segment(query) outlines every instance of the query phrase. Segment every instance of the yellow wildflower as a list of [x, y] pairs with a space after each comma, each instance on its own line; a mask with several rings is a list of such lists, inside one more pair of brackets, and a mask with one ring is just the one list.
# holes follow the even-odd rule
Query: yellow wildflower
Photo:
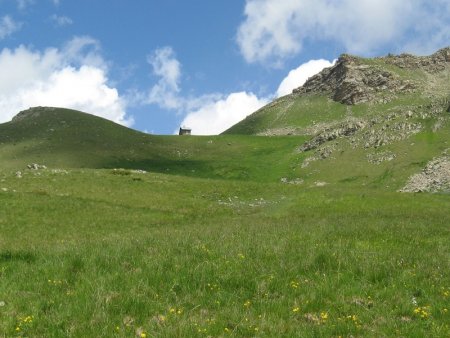
[[416, 307], [413, 311], [413, 313], [424, 319], [429, 317], [430, 315], [430, 306], [425, 306], [421, 307]]
[[297, 289], [299, 286], [299, 282], [293, 281], [291, 281], [290, 284], [291, 287], [295, 289]]

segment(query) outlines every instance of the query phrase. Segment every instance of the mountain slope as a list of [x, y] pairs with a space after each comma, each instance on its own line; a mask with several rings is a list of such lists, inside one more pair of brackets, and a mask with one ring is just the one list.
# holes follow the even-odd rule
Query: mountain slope
[[[441, 159], [447, 165], [447, 153], [450, 146], [450, 48], [445, 48], [428, 57], [418, 57], [406, 54], [367, 59], [346, 55], [341, 56], [336, 64], [311, 78], [301, 87], [294, 90], [292, 94], [283, 97], [262, 108], [225, 132], [225, 134], [267, 135], [303, 135], [309, 140], [297, 146], [300, 159], [298, 177], [314, 177], [318, 180], [331, 181], [359, 181], [383, 186], [400, 188], [410, 175], [426, 169], [426, 164], [434, 159]], [[449, 180], [444, 173], [444, 189], [450, 190]], [[427, 190], [435, 190], [435, 186]]]
[[0, 148], [1, 168], [22, 169], [32, 162], [55, 168], [120, 168], [137, 169], [198, 177], [278, 181], [290, 171], [290, 167], [295, 157], [294, 150], [298, 142], [302, 142], [304, 138], [300, 137], [295, 140], [287, 137], [269, 138], [233, 136], [205, 137], [158, 136], [145, 134], [119, 125], [107, 120], [74, 110], [49, 107], [35, 107], [20, 113], [10, 122], [0, 125]]
[[67, 109], [44, 107], [32, 108], [19, 114], [11, 122], [0, 125], [0, 148], [1, 168], [20, 169], [31, 163], [37, 163], [56, 168], [116, 168], [137, 169], [195, 177], [293, 183], [306, 187], [319, 187], [330, 184], [346, 186], [352, 185], [392, 190], [413, 191], [450, 191], [450, 114], [449, 110], [450, 84], [450, 49], [443, 49], [428, 57], [417, 57], [406, 54], [373, 59], [365, 59], [343, 54], [335, 66], [324, 70], [292, 93], [273, 102], [230, 129], [224, 135], [202, 137], [156, 136], [135, 131], [91, 115]]
[[441, 105], [443, 109], [449, 109], [450, 85], [450, 48], [445, 48], [428, 57], [418, 57], [407, 54], [368, 59], [347, 55], [342, 55], [334, 66], [326, 69], [311, 78], [301, 87], [294, 90], [292, 94], [280, 98], [262, 108], [228, 130], [224, 134], [287, 135], [287, 134], [314, 135], [321, 129], [321, 123], [328, 123], [355, 117], [361, 117], [369, 118], [387, 114], [396, 108], [406, 110], [410, 106], [426, 113]]

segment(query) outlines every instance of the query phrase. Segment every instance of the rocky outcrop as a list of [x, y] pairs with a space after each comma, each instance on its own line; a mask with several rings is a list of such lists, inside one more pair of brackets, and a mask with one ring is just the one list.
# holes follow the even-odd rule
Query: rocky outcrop
[[277, 128], [267, 129], [261, 132], [257, 133], [258, 136], [272, 136], [291, 135], [303, 135], [308, 134], [303, 130], [306, 128], [292, 127], [280, 127], [282, 128]]
[[333, 67], [327, 68], [318, 74], [312, 77], [301, 87], [294, 89], [293, 94], [313, 93], [322, 94], [326, 93], [334, 101], [350, 105], [374, 101], [378, 103], [384, 103], [389, 101], [399, 93], [408, 93], [416, 91], [419, 87], [418, 84], [411, 80], [401, 79], [399, 75], [382, 67], [383, 64], [394, 65], [403, 69], [420, 69], [431, 74], [439, 72], [450, 66], [450, 47], [442, 49], [430, 56], [415, 56], [408, 54], [393, 55], [391, 54], [385, 57], [376, 58], [373, 62], [368, 62], [364, 59], [345, 54], [341, 56]]
[[403, 80], [397, 75], [375, 64], [366, 64], [363, 59], [344, 54], [338, 60], [334, 66], [326, 69], [311, 78], [301, 87], [294, 89], [293, 94], [302, 94], [309, 93], [326, 94], [335, 101], [349, 105], [353, 105], [371, 101], [376, 101], [381, 103], [390, 101], [396, 93], [412, 92], [417, 89], [417, 85], [411, 80]]
[[408, 182], [405, 187], [400, 190], [400, 192], [434, 192], [445, 191], [450, 192], [450, 162], [449, 149], [444, 154], [444, 156], [436, 158], [429, 162], [421, 172], [410, 177]]
[[33, 107], [26, 110], [20, 111], [17, 115], [13, 117], [11, 122], [17, 122], [22, 120], [28, 118], [38, 117], [41, 113], [48, 111], [53, 111], [57, 108], [51, 107], [43, 107], [39, 106], [37, 107]]
[[450, 64], [450, 47], [439, 50], [430, 56], [415, 56], [410, 54], [392, 55], [391, 54], [382, 58], [378, 58], [389, 64], [391, 64], [404, 69], [422, 69], [429, 73], [435, 73], [444, 70], [447, 65]]
[[378, 148], [384, 145], [391, 144], [395, 142], [404, 140], [411, 136], [420, 132], [423, 128], [421, 123], [415, 122], [396, 121], [384, 123], [381, 127], [373, 127], [367, 130], [362, 136], [360, 140], [363, 144], [364, 148]]
[[340, 137], [353, 135], [355, 133], [359, 130], [365, 127], [365, 123], [362, 121], [347, 121], [342, 123], [341, 123], [336, 126], [327, 128], [318, 134], [310, 140], [304, 143], [299, 149], [300, 152], [303, 152], [318, 148], [321, 145], [329, 141], [335, 140]]

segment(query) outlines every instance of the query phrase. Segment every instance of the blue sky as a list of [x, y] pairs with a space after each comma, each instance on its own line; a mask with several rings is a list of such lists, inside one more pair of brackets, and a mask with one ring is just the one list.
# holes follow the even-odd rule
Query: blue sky
[[20, 110], [36, 105], [62, 106], [78, 109], [104, 117], [139, 130], [160, 134], [172, 134], [181, 125], [192, 127], [195, 134], [217, 134], [275, 98], [288, 93], [303, 83], [307, 77], [330, 65], [342, 53], [347, 52], [364, 56], [372, 56], [403, 52], [427, 54], [450, 44], [450, 3], [446, 0], [425, 1], [421, 0], [346, 0], [336, 2], [325, 0], [163, 0], [0, 0], [0, 122], [6, 122]]

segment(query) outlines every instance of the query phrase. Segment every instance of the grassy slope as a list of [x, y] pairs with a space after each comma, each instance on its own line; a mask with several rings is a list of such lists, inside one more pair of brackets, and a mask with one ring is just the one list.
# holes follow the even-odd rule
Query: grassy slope
[[307, 96], [300, 98], [290, 95], [288, 95], [277, 100], [249, 116], [241, 122], [228, 129], [224, 134], [254, 135], [263, 132], [268, 129], [288, 127], [306, 127], [311, 126], [313, 122], [329, 122], [344, 118], [346, 115], [346, 106], [327, 99], [323, 96], [315, 95]]
[[0, 173], [0, 299], [4, 304], [0, 309], [0, 331], [4, 336], [61, 337], [131, 337], [142, 330], [150, 337], [202, 337], [211, 336], [268, 337], [409, 336], [444, 337], [450, 334], [449, 296], [450, 290], [449, 240], [450, 202], [447, 195], [416, 195], [382, 192], [376, 189], [307, 188], [277, 184], [189, 178], [164, 174], [140, 174], [124, 171], [82, 169], [63, 172], [48, 170], [26, 171], [20, 179], [7, 170]]
[[[403, 187], [409, 176], [420, 171], [426, 163], [450, 147], [450, 113], [444, 111], [449, 105], [442, 105], [442, 113], [440, 117], [416, 118], [404, 122], [421, 124], [425, 127], [421, 132], [401, 141], [382, 146], [376, 149], [365, 149], [360, 145], [354, 149], [346, 137], [327, 143], [340, 149], [329, 158], [313, 162], [306, 168], [302, 168], [302, 164], [309, 157], [314, 156], [314, 150], [299, 154], [291, 177], [300, 177], [308, 183], [319, 181], [336, 184], [367, 186], [375, 186], [386, 189], [395, 190]], [[321, 95], [289, 95], [281, 98], [251, 115], [225, 132], [224, 135], [252, 135], [264, 133], [265, 131], [286, 128], [297, 129], [309, 139], [316, 134], [310, 126], [317, 125], [332, 125], [350, 118], [362, 118], [368, 122], [373, 118], [385, 117], [394, 112], [404, 112], [410, 110], [426, 112], [431, 102], [440, 102], [450, 94], [450, 70], [448, 69], [433, 75], [428, 74], [422, 70], [407, 70], [388, 64], [382, 59], [360, 59], [361, 64], [378, 67], [391, 71], [401, 79], [414, 81], [422, 88], [416, 93], [399, 94], [397, 98], [386, 104], [367, 103], [350, 106], [335, 102]], [[391, 152], [397, 156], [394, 160], [375, 164], [368, 162], [369, 155]], [[436, 131], [432, 127], [440, 120], [441, 128]], [[387, 118], [386, 123], [392, 123]]]
[[[436, 133], [431, 130], [434, 123], [431, 119], [426, 128], [420, 133], [404, 141], [381, 147], [372, 153], [391, 151], [398, 155], [394, 160], [380, 164], [372, 164], [367, 161], [367, 150], [353, 149], [347, 144], [345, 139], [340, 141], [343, 151], [336, 153], [329, 159], [314, 162], [306, 168], [302, 168], [302, 164], [311, 153], [298, 153], [297, 148], [309, 138], [305, 136], [289, 136], [267, 137], [240, 135], [225, 135], [210, 137], [155, 136], [142, 133], [120, 126], [104, 119], [81, 113], [63, 109], [44, 113], [37, 117], [33, 117], [0, 125], [0, 154], [3, 169], [18, 170], [25, 168], [28, 163], [44, 164], [52, 168], [117, 168], [140, 169], [155, 172], [195, 177], [246, 180], [265, 182], [277, 182], [283, 177], [304, 180], [306, 187], [320, 180], [333, 184], [355, 185], [359, 186], [374, 185], [392, 190], [400, 189], [410, 175], [418, 171], [428, 161], [450, 146], [450, 123], [446, 125]], [[368, 104], [352, 108], [362, 111], [369, 108]], [[406, 104], [407, 100], [400, 99], [391, 106]]]
[[[56, 110], [32, 119], [0, 125], [0, 305], [0, 336], [62, 337], [131, 337], [144, 331], [148, 337], [260, 336], [265, 337], [412, 336], [441, 337], [450, 336], [449, 298], [450, 294], [449, 249], [450, 200], [448, 195], [412, 195], [393, 192], [413, 173], [448, 146], [450, 131], [447, 124], [435, 134], [431, 131], [434, 121], [428, 123], [427, 129], [407, 140], [384, 147], [398, 153], [396, 160], [380, 165], [368, 165], [363, 153], [346, 148], [334, 158], [315, 162], [309, 168], [300, 168], [306, 156], [294, 151], [307, 137], [264, 137], [241, 135], [223, 135], [216, 137], [151, 136], [130, 130], [101, 119], [67, 110]], [[310, 97], [308, 102], [294, 102], [299, 106], [310, 105], [298, 116], [283, 113], [277, 120], [306, 126], [312, 121], [328, 122], [348, 115], [347, 108], [317, 97]], [[352, 108], [351, 115], [377, 113], [376, 107], [362, 105]], [[298, 186], [279, 184], [280, 177], [305, 179], [305, 184]], [[46, 164], [50, 169], [37, 171], [23, 170], [31, 162]], [[147, 174], [106, 169], [119, 167], [152, 171]], [[323, 188], [314, 186], [317, 179], [331, 183]], [[402, 104], [423, 98], [403, 97]], [[15, 170], [23, 171], [22, 179], [15, 176]], [[329, 114], [319, 114], [325, 106]]]
[[45, 164], [50, 167], [75, 168], [129, 168], [199, 177], [276, 181], [290, 172], [290, 166], [294, 159], [296, 146], [305, 140], [301, 137], [294, 138], [284, 137], [272, 138], [231, 136], [205, 137], [153, 136], [131, 130], [100, 118], [74, 111], [62, 109], [43, 112], [37, 117], [29, 117], [20, 121], [7, 123], [0, 125], [0, 154], [3, 168], [20, 169], [31, 163]]

